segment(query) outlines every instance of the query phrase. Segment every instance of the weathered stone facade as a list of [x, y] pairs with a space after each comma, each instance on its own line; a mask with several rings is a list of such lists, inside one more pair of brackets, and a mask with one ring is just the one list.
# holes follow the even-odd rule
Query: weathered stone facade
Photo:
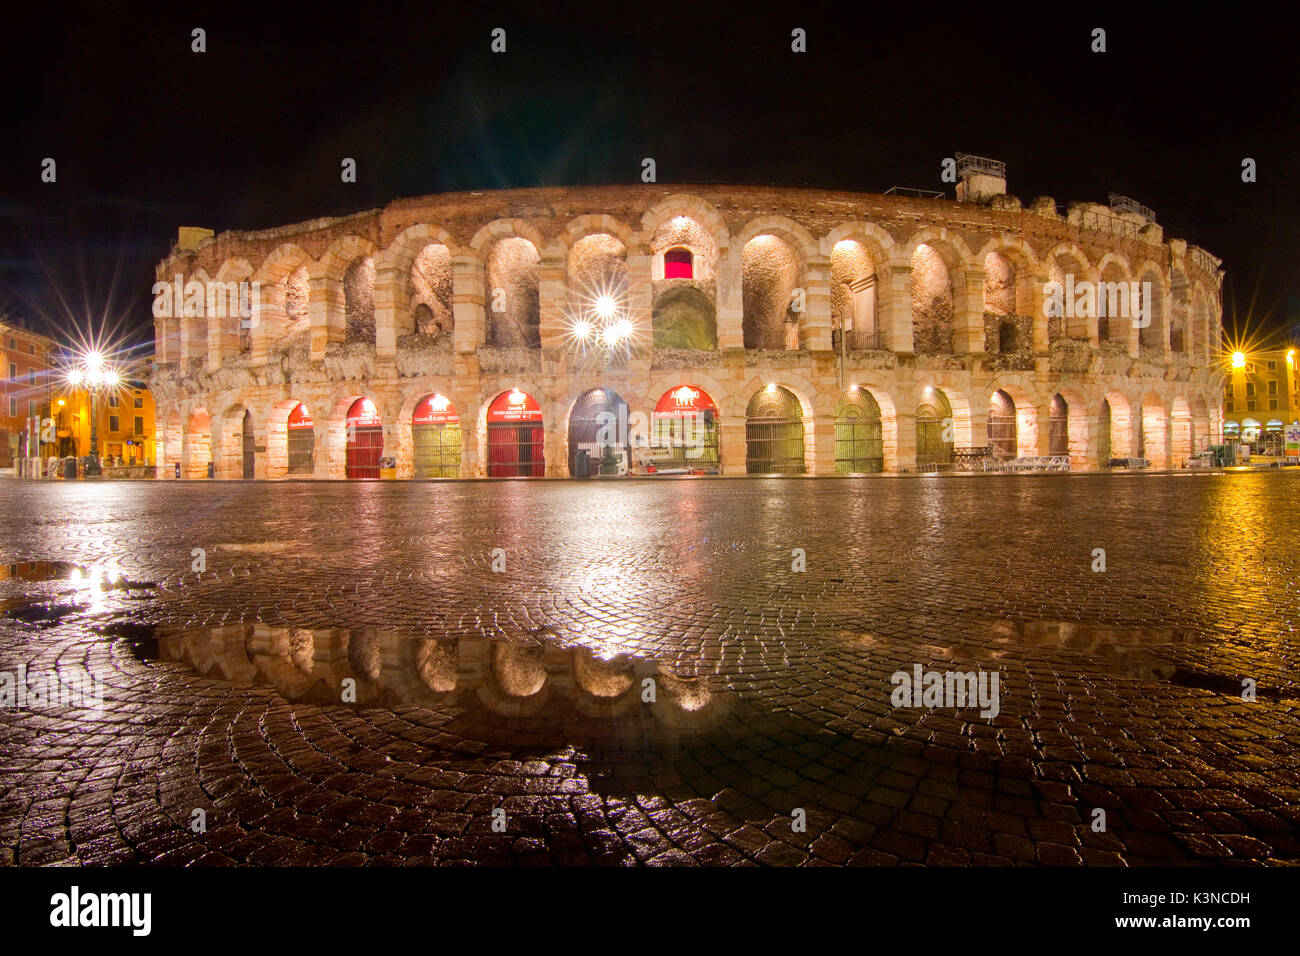
[[[286, 419], [300, 401], [314, 418], [314, 477], [345, 477], [348, 411], [359, 398], [371, 398], [383, 427], [383, 454], [395, 457], [398, 478], [413, 475], [412, 415], [431, 392], [448, 397], [463, 428], [460, 476], [487, 475], [487, 408], [495, 397], [518, 388], [542, 407], [546, 476], [568, 475], [568, 417], [580, 395], [596, 387], [616, 390], [634, 413], [649, 414], [664, 394], [686, 383], [705, 390], [717, 405], [721, 473], [746, 474], [746, 410], [759, 390], [783, 387], [799, 400], [807, 475], [836, 473], [836, 419], [847, 395], [868, 392], [877, 404], [885, 472], [916, 467], [919, 410], [938, 391], [951, 412], [952, 445], [985, 446], [989, 398], [1001, 390], [1014, 404], [1017, 454], [1046, 456], [1067, 430], [1072, 468], [1097, 467], [1100, 458], [1144, 455], [1156, 466], [1176, 466], [1220, 431], [1220, 261], [1136, 217], [1102, 215], [1103, 207], [1075, 203], [1064, 216], [1047, 197], [1024, 208], [1011, 196], [990, 205], [805, 189], [640, 185], [460, 193], [400, 200], [375, 211], [261, 231], [223, 233], [158, 264], [158, 281], [256, 282], [258, 321], [248, 330], [236, 315], [156, 318], [156, 363], [150, 384], [158, 402], [161, 473], [221, 477], [284, 477], [288, 471]], [[1076, 281], [1152, 281], [1152, 317], [1146, 329], [1120, 318], [1044, 314], [1044, 285], [1068, 275]], [[573, 325], [598, 293], [614, 295], [634, 330], [628, 354], [612, 355], [575, 344]], [[1048, 421], [1057, 395], [1068, 409], [1068, 428]], [[843, 353], [838, 329], [852, 320]]]

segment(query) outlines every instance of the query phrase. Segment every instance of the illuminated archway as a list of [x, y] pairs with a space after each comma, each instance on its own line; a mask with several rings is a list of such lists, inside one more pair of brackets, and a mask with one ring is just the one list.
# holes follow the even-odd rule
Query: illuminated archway
[[998, 390], [991, 396], [987, 416], [987, 434], [989, 446], [994, 458], [1016, 458], [1018, 453], [1017, 434], [1016, 406], [1010, 395], [1004, 390]]
[[837, 474], [880, 473], [883, 469], [883, 435], [880, 406], [868, 391], [855, 389], [842, 398], [835, 412], [835, 470]]
[[719, 436], [720, 431], [718, 409], [712, 397], [703, 389], [694, 385], [685, 384], [666, 391], [658, 401], [652, 415], [649, 455], [649, 464], [657, 471], [699, 471], [715, 473], [720, 469]]
[[578, 465], [579, 454], [585, 451], [592, 468], [587, 474], [595, 474], [598, 468], [601, 474], [619, 473], [608, 469], [617, 468], [615, 459], [621, 459], [625, 470], [632, 465], [627, 404], [613, 389], [595, 388], [581, 394], [575, 402], [568, 421], [568, 467], [570, 476], [578, 476], [580, 472]]
[[380, 459], [383, 454], [383, 433], [382, 422], [373, 401], [368, 398], [359, 398], [351, 405], [346, 420], [346, 477], [350, 479], [376, 479], [380, 477]]
[[754, 395], [748, 405], [746, 413], [746, 444], [747, 454], [746, 469], [748, 474], [779, 474], [797, 475], [805, 473], [805, 445], [802, 407], [797, 397], [788, 389], [775, 385], [769, 385]]
[[435, 393], [426, 396], [417, 403], [412, 416], [413, 469], [415, 478], [459, 478], [462, 452], [462, 431], [457, 412], [447, 396]]
[[542, 477], [545, 473], [543, 417], [540, 406], [534, 398], [518, 389], [502, 393], [490, 404], [487, 414], [487, 448], [488, 454], [487, 473], [489, 477]]
[[937, 389], [927, 389], [925, 400], [917, 409], [915, 422], [916, 442], [916, 471], [938, 471], [950, 467], [954, 456], [954, 434], [955, 426], [951, 404], [945, 394]]
[[287, 475], [292, 476], [304, 476], [313, 474], [315, 465], [315, 433], [314, 422], [305, 405], [299, 401], [289, 413], [286, 421], [287, 467]]

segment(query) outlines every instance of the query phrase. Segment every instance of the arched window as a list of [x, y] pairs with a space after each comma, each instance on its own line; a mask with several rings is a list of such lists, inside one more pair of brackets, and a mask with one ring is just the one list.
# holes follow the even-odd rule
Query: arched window
[[682, 247], [667, 250], [664, 254], [664, 279], [693, 279], [693, 254], [689, 249]]

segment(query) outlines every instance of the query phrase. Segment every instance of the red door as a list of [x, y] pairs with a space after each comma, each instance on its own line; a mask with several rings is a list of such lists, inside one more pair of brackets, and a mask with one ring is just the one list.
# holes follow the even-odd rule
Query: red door
[[383, 454], [383, 434], [382, 425], [373, 402], [369, 399], [358, 399], [350, 410], [347, 418], [346, 477], [350, 479], [378, 479], [380, 475], [380, 459]]
[[542, 477], [545, 473], [544, 450], [544, 433], [541, 408], [532, 397], [517, 390], [500, 395], [488, 408], [488, 462], [487, 471], [489, 477]]

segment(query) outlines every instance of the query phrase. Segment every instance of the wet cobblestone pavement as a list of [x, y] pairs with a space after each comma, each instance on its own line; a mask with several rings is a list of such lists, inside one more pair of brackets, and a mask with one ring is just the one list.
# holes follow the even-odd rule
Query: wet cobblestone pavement
[[[50, 706], [0, 709], [0, 860], [7, 864], [356, 864], [1057, 865], [1300, 863], [1300, 689], [1297, 685], [1299, 474], [1238, 474], [557, 483], [116, 483], [0, 486], [0, 563], [66, 562], [10, 569], [0, 584], [0, 671], [102, 680], [103, 709]], [[914, 669], [1000, 672], [999, 710], [893, 707], [891, 674]], [[1258, 682], [1256, 701], [1240, 699], [1244, 678]]]

